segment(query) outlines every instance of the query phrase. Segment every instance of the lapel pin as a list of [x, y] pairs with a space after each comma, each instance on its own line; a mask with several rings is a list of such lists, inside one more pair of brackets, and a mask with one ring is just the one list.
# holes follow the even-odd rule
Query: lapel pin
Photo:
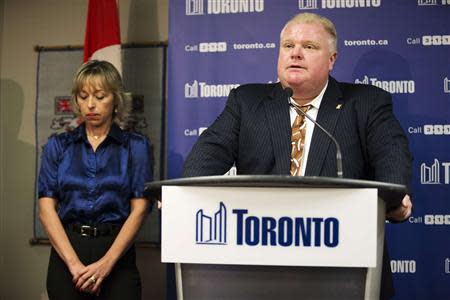
[[338, 104], [336, 107], [337, 110], [340, 110], [342, 106], [342, 104]]

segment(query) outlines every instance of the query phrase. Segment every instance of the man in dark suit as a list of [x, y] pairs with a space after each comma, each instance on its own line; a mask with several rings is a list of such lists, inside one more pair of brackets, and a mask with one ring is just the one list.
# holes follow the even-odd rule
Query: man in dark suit
[[[336, 163], [336, 149], [331, 140], [324, 132], [307, 119], [300, 122], [300, 144], [292, 135], [301, 106], [307, 106], [308, 114], [332, 134], [341, 145], [344, 177], [348, 178], [373, 180], [408, 185], [411, 177], [411, 165], [412, 159], [404, 132], [393, 114], [390, 94], [374, 86], [340, 83], [329, 75], [336, 60], [336, 29], [331, 21], [317, 14], [303, 13], [291, 19], [281, 31], [278, 64], [278, 76], [281, 82], [274, 84], [251, 84], [241, 86], [231, 91], [225, 109], [212, 125], [202, 133], [185, 162], [184, 173], [185, 177], [223, 174], [235, 164], [238, 174], [267, 174], [321, 176], [335, 177], [337, 172]], [[403, 221], [411, 215], [412, 204], [409, 196], [405, 195], [400, 207], [388, 212], [387, 218], [394, 221]], [[388, 259], [385, 257], [381, 293], [381, 298], [388, 299], [393, 295], [393, 290]], [[299, 148], [301, 153], [299, 160], [290, 156]], [[291, 88], [294, 94], [289, 99], [285, 88]]]

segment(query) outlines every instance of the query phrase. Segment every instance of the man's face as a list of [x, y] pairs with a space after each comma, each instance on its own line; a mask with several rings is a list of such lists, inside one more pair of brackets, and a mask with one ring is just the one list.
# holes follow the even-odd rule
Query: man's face
[[320, 92], [328, 78], [328, 74], [332, 70], [336, 57], [336, 52], [330, 48], [330, 36], [319, 22], [312, 23], [291, 23], [283, 31], [280, 41], [280, 46], [278, 62], [278, 76], [283, 86], [299, 90], [308, 94]]

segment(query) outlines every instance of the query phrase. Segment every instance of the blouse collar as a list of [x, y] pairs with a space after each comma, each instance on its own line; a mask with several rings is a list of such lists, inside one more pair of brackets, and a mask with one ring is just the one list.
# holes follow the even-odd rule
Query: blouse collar
[[[107, 137], [109, 137], [121, 144], [125, 144], [126, 142], [126, 132], [119, 127], [116, 123], [112, 123], [110, 130], [107, 135]], [[84, 122], [78, 126], [73, 132], [73, 141], [79, 141], [80, 139], [88, 143], [88, 141], [85, 127], [85, 123]]]

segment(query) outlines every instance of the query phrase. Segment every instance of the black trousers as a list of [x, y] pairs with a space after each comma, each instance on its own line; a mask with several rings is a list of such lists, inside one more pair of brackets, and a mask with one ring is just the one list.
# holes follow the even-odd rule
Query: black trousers
[[[72, 276], [67, 266], [52, 246], [49, 262], [47, 278], [47, 291], [50, 300], [57, 300], [61, 299], [68, 300], [83, 300], [118, 299], [122, 300], [141, 299], [141, 285], [140, 276], [136, 264], [136, 258], [134, 244], [118, 261], [111, 272], [103, 281], [101, 285], [101, 291], [99, 296], [78, 291], [72, 281]], [[85, 237], [71, 231], [65, 230], [75, 251], [83, 264], [87, 265], [100, 259], [108, 250], [115, 239], [115, 235], [92, 237]]]

